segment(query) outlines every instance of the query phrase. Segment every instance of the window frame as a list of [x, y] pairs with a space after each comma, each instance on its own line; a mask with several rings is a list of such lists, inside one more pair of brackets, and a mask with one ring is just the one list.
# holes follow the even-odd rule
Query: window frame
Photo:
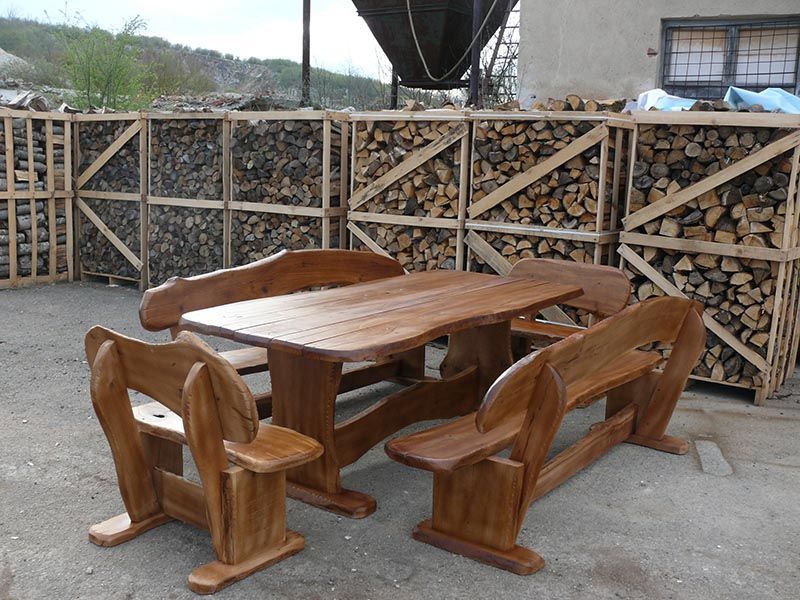
[[[661, 36], [661, 49], [657, 80], [660, 87], [669, 93], [690, 98], [703, 99], [721, 97], [730, 85], [758, 91], [768, 86], [764, 85], [736, 85], [736, 69], [741, 29], [761, 28], [766, 29], [797, 28], [800, 32], [800, 14], [789, 15], [769, 17], [746, 16], [722, 19], [710, 18], [662, 19]], [[726, 45], [721, 81], [671, 81], [669, 75], [671, 64], [670, 58], [676, 54], [671, 46], [673, 39], [671, 35], [675, 31], [693, 29], [726, 28]], [[800, 96], [800, 43], [798, 43], [795, 60], [794, 85], [775, 86], [780, 87]]]

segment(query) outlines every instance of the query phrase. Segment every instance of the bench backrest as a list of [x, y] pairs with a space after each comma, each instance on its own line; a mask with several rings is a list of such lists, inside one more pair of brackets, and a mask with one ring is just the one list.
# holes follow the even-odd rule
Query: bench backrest
[[[488, 391], [478, 411], [476, 422], [479, 431], [486, 432], [524, 411], [525, 419], [512, 449], [511, 458], [526, 464], [523, 498], [530, 502], [538, 473], [545, 458], [535, 449], [546, 439], [556, 434], [547, 428], [560, 423], [566, 410], [568, 387], [586, 378], [592, 378], [611, 363], [630, 351], [655, 343], [672, 344], [672, 349], [655, 386], [648, 392], [651, 396], [636, 402], [649, 416], [639, 415], [639, 428], [643, 420], [665, 415], [668, 420], [692, 370], [705, 346], [706, 332], [701, 316], [702, 308], [700, 304], [684, 298], [662, 297], [638, 303], [579, 333], [574, 334], [519, 361], [500, 376]], [[534, 455], [539, 463], [530, 464]]]
[[627, 306], [631, 293], [631, 286], [628, 278], [622, 270], [614, 267], [552, 259], [531, 258], [518, 261], [512, 268], [508, 276], [538, 279], [582, 287], [584, 293], [579, 297], [568, 300], [562, 303], [573, 307], [586, 310], [591, 313], [602, 317], [606, 317], [617, 313]]
[[147, 330], [158, 331], [177, 326], [181, 316], [187, 312], [235, 302], [291, 293], [317, 287], [346, 285], [401, 275], [405, 273], [400, 263], [390, 258], [370, 252], [330, 249], [318, 250], [283, 251], [277, 254], [246, 265], [187, 278], [173, 277], [163, 284], [144, 292], [139, 312], [141, 324]]
[[91, 393], [94, 400], [98, 394], [115, 394], [129, 408], [119, 410], [130, 410], [127, 390], [132, 389], [156, 400], [178, 415], [182, 414], [183, 391], [187, 377], [195, 364], [200, 363], [206, 365], [212, 386], [223, 437], [230, 441], [248, 443], [254, 439], [258, 431], [259, 421], [255, 401], [248, 387], [232, 366], [199, 338], [188, 332], [181, 332], [175, 341], [164, 344], [153, 344], [128, 337], [100, 326], [94, 326], [85, 337], [86, 354], [91, 370]]

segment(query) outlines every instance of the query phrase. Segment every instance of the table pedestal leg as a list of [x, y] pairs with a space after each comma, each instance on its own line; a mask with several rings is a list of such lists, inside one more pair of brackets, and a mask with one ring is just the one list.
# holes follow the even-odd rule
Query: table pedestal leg
[[511, 346], [510, 321], [482, 326], [450, 334], [447, 354], [441, 364], [440, 369], [441, 377], [446, 378], [451, 377], [464, 369], [474, 365], [478, 367], [478, 402], [482, 401], [484, 395], [491, 385], [513, 362]]
[[362, 493], [343, 489], [340, 482], [340, 467], [337, 457], [334, 437], [335, 415], [335, 403], [341, 380], [342, 363], [320, 361], [270, 348], [270, 368], [272, 383], [273, 413], [273, 423], [292, 429], [318, 440], [324, 446], [324, 453], [319, 459], [287, 471], [287, 492], [289, 496], [330, 511], [353, 518], [363, 518], [374, 512], [376, 505], [374, 498]]

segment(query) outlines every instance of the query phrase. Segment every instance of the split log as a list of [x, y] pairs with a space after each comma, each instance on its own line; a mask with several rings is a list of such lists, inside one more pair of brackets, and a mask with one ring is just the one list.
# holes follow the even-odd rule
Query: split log
[[[294, 250], [322, 248], [322, 218], [239, 211], [233, 211], [231, 217], [231, 260], [233, 265], [247, 264], [284, 250]], [[331, 227], [331, 247], [339, 248], [339, 224], [337, 218]]]
[[[84, 216], [80, 219], [80, 248], [81, 266], [84, 271], [101, 274], [135, 278], [139, 278], [139, 272], [97, 228], [89, 219]], [[140, 253], [140, 206], [138, 202], [84, 199], [84, 201], [122, 242], [130, 250], [138, 257]]]

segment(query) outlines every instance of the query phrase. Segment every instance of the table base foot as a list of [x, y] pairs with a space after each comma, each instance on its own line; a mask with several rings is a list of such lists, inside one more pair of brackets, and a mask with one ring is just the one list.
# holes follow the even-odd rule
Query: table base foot
[[356, 491], [343, 489], [335, 493], [326, 492], [296, 483], [287, 481], [287, 495], [292, 498], [342, 516], [355, 519], [365, 518], [375, 512], [377, 505], [374, 498], [366, 494]]

